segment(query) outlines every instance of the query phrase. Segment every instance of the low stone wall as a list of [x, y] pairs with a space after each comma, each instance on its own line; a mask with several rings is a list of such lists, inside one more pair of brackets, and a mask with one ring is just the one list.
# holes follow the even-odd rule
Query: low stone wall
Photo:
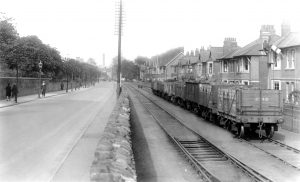
[[[21, 77], [19, 78], [18, 79], [18, 88], [19, 92], [18, 96], [23, 96], [35, 94], [38, 94], [38, 89], [40, 88], [39, 83], [39, 78], [33, 78]], [[16, 83], [16, 78], [14, 77], [0, 77], [0, 100], [5, 99], [6, 97], [6, 87], [9, 82], [12, 86], [13, 83]], [[53, 81], [48, 78], [41, 78], [43, 79], [41, 80], [46, 82], [46, 93], [49, 92], [57, 91], [61, 90], [61, 81]], [[68, 89], [72, 90], [70, 89], [77, 87], [77, 89], [80, 85], [79, 82], [74, 81], [68, 83]], [[67, 86], [67, 82], [65, 81], [63, 82], [64, 86], [63, 90], [66, 90]], [[92, 84], [90, 83], [89, 82], [86, 86], [89, 86]], [[85, 86], [84, 81], [81, 86]]]
[[113, 111], [105, 128], [102, 136], [98, 144], [95, 152], [95, 156], [90, 171], [90, 181], [112, 182], [119, 181], [132, 182], [136, 182], [136, 176], [135, 163], [132, 150], [131, 138], [130, 125], [130, 109], [129, 102], [127, 94], [121, 94], [121, 95]]
[[[38, 94], [39, 84], [39, 78], [26, 78], [20, 77], [18, 80], [18, 88], [19, 92], [18, 96], [23, 96], [35, 94]], [[14, 83], [16, 83], [16, 78], [14, 77], [3, 77], [1, 78], [0, 79], [0, 88], [1, 92], [0, 96], [0, 100], [5, 99], [6, 95], [6, 89], [7, 83], [10, 83], [12, 87], [13, 82]], [[46, 92], [57, 91], [61, 90], [60, 83], [62, 82], [58, 82], [50, 81], [50, 80], [46, 78], [42, 78], [42, 81], [45, 81], [47, 86], [46, 88]], [[66, 82], [64, 82], [64, 85], [66, 89]]]

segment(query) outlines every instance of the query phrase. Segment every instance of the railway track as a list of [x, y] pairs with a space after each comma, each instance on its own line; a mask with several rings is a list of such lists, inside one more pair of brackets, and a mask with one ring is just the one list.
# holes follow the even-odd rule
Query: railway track
[[153, 101], [137, 89], [131, 86], [127, 85], [128, 88], [138, 96], [141, 102], [152, 116], [166, 133], [174, 144], [178, 147], [185, 157], [197, 172], [204, 181], [269, 181], [273, 181], [272, 180], [264, 176], [257, 171], [244, 164], [232, 156], [224, 152], [201, 136], [195, 132], [188, 128], [178, 119], [158, 104]]
[[[276, 140], [268, 138], [264, 136], [263, 140], [251, 140], [241, 139], [240, 137], [240, 140], [264, 152], [273, 158], [282, 162], [286, 165], [296, 169], [296, 170], [300, 171], [300, 150], [295, 148]], [[147, 88], [147, 92], [150, 93], [151, 91], [149, 87], [145, 86], [143, 88]]]
[[289, 166], [294, 168], [299, 171], [300, 171], [300, 150], [278, 141], [264, 137], [264, 139], [262, 140], [250, 140], [250, 141], [243, 139], [241, 139], [242, 141], [247, 143], [252, 146], [264, 152], [270, 156], [280, 161]]

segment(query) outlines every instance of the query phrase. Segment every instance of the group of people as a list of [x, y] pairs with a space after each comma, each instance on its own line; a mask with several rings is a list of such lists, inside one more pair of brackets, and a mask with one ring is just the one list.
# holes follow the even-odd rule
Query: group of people
[[[18, 88], [15, 82], [11, 88], [11, 86], [9, 82], [6, 87], [6, 100], [9, 101], [12, 99], [10, 98], [14, 98], [14, 101], [17, 102]], [[44, 80], [42, 83], [41, 89], [42, 91], [42, 96], [45, 97], [46, 91], [46, 84]]]
[[11, 86], [9, 82], [8, 85], [6, 87], [6, 100], [9, 101], [14, 97], [15, 98], [15, 102], [17, 102], [18, 89], [16, 84], [14, 83], [12, 87]]

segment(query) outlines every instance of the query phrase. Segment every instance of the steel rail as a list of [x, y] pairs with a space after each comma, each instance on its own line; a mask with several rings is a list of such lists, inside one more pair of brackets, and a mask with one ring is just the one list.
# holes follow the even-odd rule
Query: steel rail
[[[300, 168], [292, 164], [277, 156], [267, 151], [252, 143], [244, 139], [240, 138], [240, 140], [260, 150], [264, 152], [270, 156], [282, 162], [286, 165], [291, 167], [299, 171], [300, 171]], [[286, 149], [294, 152], [298, 154], [300, 154], [300, 150], [283, 143], [279, 141], [269, 138], [268, 138], [264, 136], [264, 139], [266, 139], [272, 143], [274, 143], [274, 144], [283, 148], [287, 148]]]
[[[230, 162], [232, 164], [235, 166], [254, 181], [261, 182], [259, 181], [264, 181], [272, 182], [272, 180], [261, 174], [255, 170], [240, 161], [229, 154], [226, 153], [221, 150], [210, 142], [208, 141], [197, 133], [197, 132], [185, 125], [181, 119], [176, 117], [175, 115], [167, 110], [164, 109], [161, 105], [157, 103], [140, 91], [132, 86], [129, 86], [152, 103], [158, 107], [169, 115], [173, 118], [178, 121], [178, 123], [185, 127], [198, 136], [204, 141], [212, 147], [218, 152], [225, 156]], [[175, 139], [176, 143], [184, 153], [189, 153], [185, 156], [189, 156], [189, 161], [191, 160], [195, 160], [199, 164], [200, 164], [182, 145], [178, 145], [179, 141]], [[159, 118], [157, 118], [151, 114], [156, 121], [158, 121], [158, 122], [165, 132], [172, 138], [175, 138], [171, 136], [168, 133], [160, 123], [158, 119]], [[204, 171], [200, 172], [203, 173], [203, 172]]]
[[268, 137], [268, 141], [269, 141], [275, 144], [280, 146], [281, 147], [288, 149], [286, 150], [291, 150], [296, 153], [299, 154], [300, 154], [300, 150], [290, 146], [279, 141], [269, 138]]
[[[144, 106], [146, 109], [157, 122], [167, 135], [171, 140], [180, 150], [188, 161], [197, 172], [200, 177], [205, 181], [210, 182], [219, 182], [219, 180], [199, 163], [197, 161], [180, 143], [175, 137], [170, 135], [170, 134], [162, 125], [157, 117], [153, 114], [151, 112], [148, 107], [144, 105]], [[143, 95], [146, 99], [147, 98], [152, 104], [153, 102]], [[134, 88], [137, 92], [139, 92], [138, 91]]]
[[[265, 150], [251, 142], [244, 139], [240, 138], [240, 140], [260, 150], [264, 152], [270, 156], [282, 162], [286, 165], [291, 167], [299, 171], [300, 171], [300, 168], [299, 167], [294, 165], [279, 157], [273, 154], [272, 153]], [[288, 150], [292, 150], [296, 153], [299, 154], [299, 150], [295, 148], [291, 147], [287, 145], [272, 139], [268, 139], [270, 138], [266, 139], [275, 145], [278, 146], [279, 143], [280, 147], [285, 148]]]

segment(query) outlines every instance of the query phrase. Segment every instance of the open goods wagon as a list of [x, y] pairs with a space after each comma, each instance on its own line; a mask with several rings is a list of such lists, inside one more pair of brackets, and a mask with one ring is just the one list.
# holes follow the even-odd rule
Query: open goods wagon
[[239, 135], [243, 136], [246, 130], [249, 131], [254, 131], [258, 129], [260, 136], [263, 129], [266, 134], [269, 138], [273, 136], [274, 132], [278, 130], [278, 124], [283, 122], [282, 113], [283, 106], [282, 99], [282, 93], [278, 90], [272, 90], [251, 88], [225, 87], [219, 87], [218, 92], [218, 97], [217, 114], [221, 122], [230, 130], [234, 126], [237, 130]]
[[263, 129], [268, 137], [273, 137], [274, 131], [278, 131], [278, 124], [283, 122], [282, 112], [283, 108], [282, 97], [281, 91], [277, 90], [272, 90], [252, 88], [247, 86], [209, 83], [189, 82], [157, 82], [157, 84], [152, 84], [152, 90], [160, 96], [168, 96], [168, 99], [190, 110], [192, 110], [200, 114], [205, 118], [224, 126], [229, 130], [236, 130], [240, 137], [244, 135], [246, 131], [254, 132], [258, 129], [261, 137]]
[[185, 90], [185, 82], [175, 82], [175, 98], [174, 102], [179, 105], [184, 106]]
[[171, 81], [166, 81], [168, 82], [164, 82], [164, 98], [168, 100], [172, 101], [174, 100], [175, 92], [175, 83], [177, 82]]

